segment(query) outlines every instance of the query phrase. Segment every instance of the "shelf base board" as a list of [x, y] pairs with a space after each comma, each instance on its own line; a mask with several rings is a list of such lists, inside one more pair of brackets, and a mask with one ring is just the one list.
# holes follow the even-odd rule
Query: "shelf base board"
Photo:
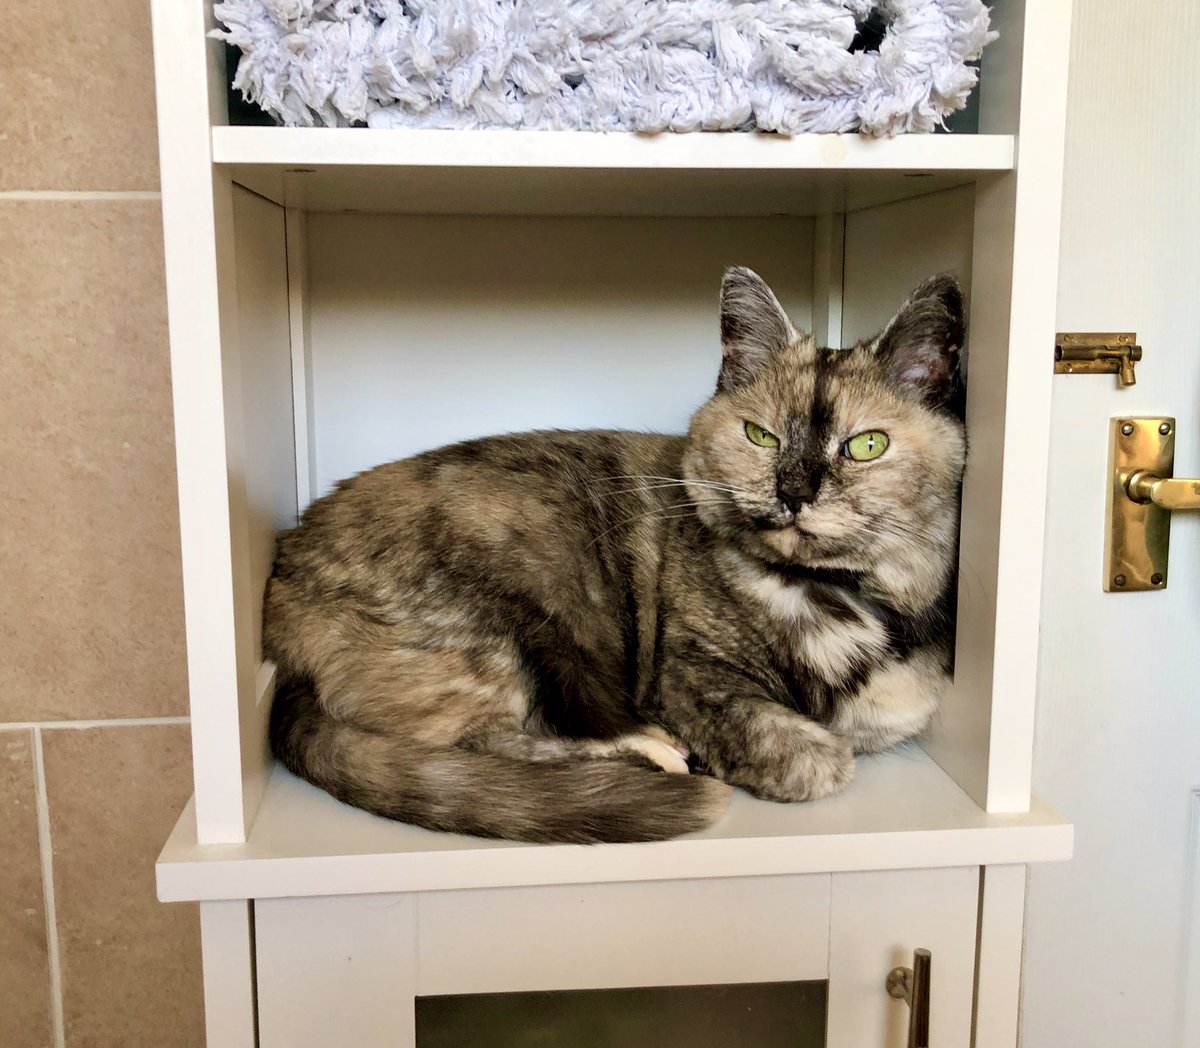
[[361, 894], [514, 886], [744, 877], [785, 874], [1027, 863], [1068, 859], [1073, 847], [1073, 827], [1053, 808], [1036, 798], [1028, 813], [992, 815], [981, 810], [920, 748], [909, 746], [885, 755], [861, 760], [856, 782], [840, 796], [809, 804], [783, 805], [759, 801], [738, 790], [727, 816], [706, 831], [668, 842], [612, 845], [532, 845], [432, 832], [382, 819], [348, 807], [276, 766], [247, 842], [239, 844], [197, 845], [194, 809], [190, 801], [158, 859], [158, 897], [164, 901], [205, 900]]

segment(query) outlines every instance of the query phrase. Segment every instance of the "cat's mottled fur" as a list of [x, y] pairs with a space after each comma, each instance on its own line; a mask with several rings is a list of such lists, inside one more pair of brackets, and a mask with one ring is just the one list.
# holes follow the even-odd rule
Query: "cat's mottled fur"
[[[845, 351], [824, 350], [795, 330], [766, 284], [748, 270], [732, 269], [725, 276], [721, 301], [723, 360], [716, 394], [695, 413], [686, 437], [603, 431], [529, 433], [468, 441], [380, 467], [346, 481], [307, 510], [300, 525], [282, 538], [265, 602], [264, 640], [279, 679], [271, 717], [272, 749], [289, 769], [355, 806], [431, 828], [533, 841], [591, 842], [660, 839], [702, 828], [721, 815], [732, 783], [773, 801], [802, 801], [835, 793], [852, 778], [855, 754], [876, 751], [922, 731], [935, 711], [948, 670], [959, 492], [965, 452], [959, 372], [963, 327], [961, 294], [951, 277], [935, 277], [916, 290], [880, 337]], [[848, 438], [866, 429], [888, 434], [888, 449], [873, 461], [854, 461], [844, 452]], [[762, 447], [747, 438], [747, 421], [777, 435], [778, 447]], [[713, 775], [663, 774], [688, 771], [676, 740]]]

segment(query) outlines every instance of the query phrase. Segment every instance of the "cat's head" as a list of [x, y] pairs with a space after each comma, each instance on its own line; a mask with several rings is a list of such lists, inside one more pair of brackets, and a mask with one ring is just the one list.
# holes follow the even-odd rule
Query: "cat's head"
[[967, 445], [961, 413], [960, 352], [964, 337], [963, 295], [950, 275], [933, 276], [914, 291], [879, 336], [845, 350], [820, 349], [811, 337], [795, 329], [766, 282], [746, 268], [728, 270], [721, 291], [722, 366], [715, 395], [692, 417], [684, 468], [690, 494], [705, 525], [746, 555], [775, 565], [850, 572], [860, 577], [865, 588], [899, 609], [920, 610], [940, 593], [955, 563], [959, 495]]

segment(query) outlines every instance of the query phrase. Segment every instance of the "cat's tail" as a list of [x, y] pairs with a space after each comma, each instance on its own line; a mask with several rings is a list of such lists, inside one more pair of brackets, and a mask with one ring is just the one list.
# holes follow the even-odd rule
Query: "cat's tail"
[[541, 843], [589, 843], [664, 840], [704, 828], [720, 817], [728, 806], [731, 788], [708, 776], [670, 774], [644, 766], [632, 758], [522, 760], [507, 755], [455, 747], [436, 749], [408, 746], [392, 737], [334, 720], [321, 705], [310, 683], [293, 677], [280, 682], [270, 716], [270, 747], [287, 769], [347, 803], [376, 814], [436, 830]]

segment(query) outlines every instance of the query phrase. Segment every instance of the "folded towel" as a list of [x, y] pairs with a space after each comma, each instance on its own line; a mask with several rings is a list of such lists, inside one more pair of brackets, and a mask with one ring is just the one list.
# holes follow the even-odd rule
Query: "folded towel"
[[[224, 0], [213, 8], [221, 26], [211, 34], [242, 50], [233, 86], [286, 125], [452, 128], [515, 128], [625, 131], [762, 130], [785, 133], [859, 131], [875, 135], [930, 131], [965, 103], [978, 78], [971, 63], [994, 36], [983, 0], [595, 0]], [[877, 48], [861, 46], [867, 25], [884, 28]]]

